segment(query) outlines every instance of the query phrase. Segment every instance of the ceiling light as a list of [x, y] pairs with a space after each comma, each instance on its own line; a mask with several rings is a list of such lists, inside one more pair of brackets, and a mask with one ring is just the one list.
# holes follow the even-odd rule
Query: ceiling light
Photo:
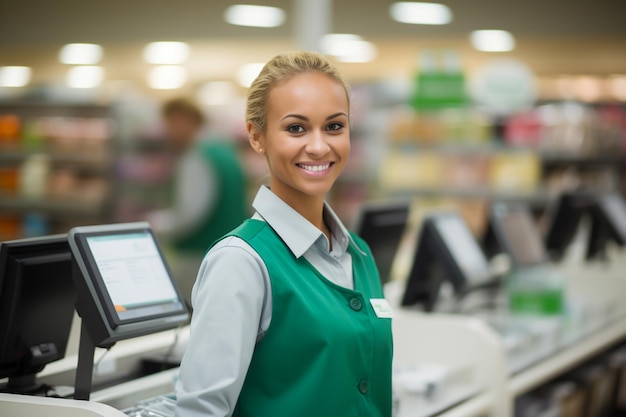
[[345, 53], [341, 55], [336, 56], [337, 61], [341, 62], [360, 63], [370, 62], [375, 58], [377, 53], [376, 48], [371, 42], [363, 41], [356, 41], [351, 44], [351, 49]]
[[576, 79], [575, 84], [575, 90], [578, 97], [580, 100], [590, 102], [597, 101], [601, 97], [602, 91], [602, 86], [600, 81], [598, 78], [589, 76], [581, 76]]
[[571, 99], [574, 97], [573, 93], [575, 89], [574, 82], [573, 78], [566, 76], [559, 76], [555, 81], [555, 86], [558, 94], [560, 98], [565, 99]]
[[201, 103], [208, 106], [220, 106], [228, 104], [232, 101], [235, 96], [235, 87], [230, 81], [214, 81], [212, 82], [208, 82], [201, 87], [198, 93], [198, 98]]
[[610, 81], [610, 89], [614, 97], [622, 101], [626, 101], [626, 76], [613, 76]]
[[177, 89], [181, 87], [185, 84], [187, 78], [185, 69], [181, 66], [167, 65], [162, 66], [157, 66], [151, 69], [148, 75], [148, 83], [151, 88], [158, 89]]
[[77, 66], [72, 68], [68, 71], [66, 81], [68, 86], [72, 88], [94, 88], [101, 84], [104, 78], [104, 71], [102, 67], [98, 66]]
[[452, 15], [451, 11], [447, 6], [438, 3], [420, 2], [396, 2], [390, 6], [389, 12], [392, 18], [398, 22], [411, 24], [438, 25], [448, 24], [452, 19]]
[[31, 74], [31, 68], [24, 66], [5, 66], [0, 68], [0, 87], [22, 87], [26, 85], [30, 82]]
[[189, 44], [182, 42], [167, 42], [154, 42], [147, 44], [143, 51], [143, 57], [145, 61], [151, 64], [171, 65], [182, 64], [188, 59], [190, 52]]
[[322, 37], [320, 41], [320, 47], [322, 52], [328, 55], [336, 56], [341, 55], [346, 53], [352, 43], [362, 41], [361, 37], [355, 34], [346, 34], [336, 33], [334, 34], [327, 34]]
[[334, 57], [341, 62], [351, 62], [358, 63], [369, 62], [374, 59], [377, 53], [375, 46], [370, 42], [364, 41], [360, 36], [353, 34], [328, 34], [323, 36], [320, 42], [320, 49], [326, 54]]
[[237, 76], [237, 80], [239, 84], [243, 87], [248, 88], [260, 73], [265, 64], [263, 63], [253, 63], [242, 66], [239, 70]]
[[285, 20], [285, 13], [282, 9], [275, 7], [252, 5], [243, 5], [233, 5], [227, 8], [224, 14], [224, 19], [231, 24], [240, 26], [263, 27], [276, 27], [282, 25]]
[[502, 30], [478, 30], [471, 32], [470, 37], [471, 43], [476, 50], [487, 52], [507, 52], [513, 50], [515, 47], [515, 40], [513, 36], [510, 32]]
[[70, 43], [62, 47], [59, 53], [59, 61], [64, 64], [79, 65], [93, 65], [98, 63], [102, 59], [103, 49], [100, 45], [87, 43]]

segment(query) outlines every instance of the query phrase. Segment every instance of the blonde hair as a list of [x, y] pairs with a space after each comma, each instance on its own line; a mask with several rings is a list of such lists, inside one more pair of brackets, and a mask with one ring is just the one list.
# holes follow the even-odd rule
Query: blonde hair
[[276, 56], [267, 62], [248, 90], [246, 110], [246, 121], [261, 131], [265, 130], [268, 97], [271, 90], [276, 84], [286, 81], [299, 74], [318, 71], [337, 82], [344, 88], [349, 104], [350, 100], [350, 89], [348, 84], [336, 68], [320, 53], [306, 51], [283, 53]]

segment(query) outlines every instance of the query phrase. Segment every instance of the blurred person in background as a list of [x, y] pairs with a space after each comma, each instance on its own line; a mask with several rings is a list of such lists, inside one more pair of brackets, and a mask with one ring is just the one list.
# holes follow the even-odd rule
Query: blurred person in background
[[184, 98], [175, 98], [164, 103], [161, 110], [164, 133], [176, 160], [172, 207], [148, 214], [148, 220], [155, 231], [174, 252], [170, 257], [173, 273], [185, 298], [189, 302], [192, 287], [202, 258], [212, 243], [241, 223], [247, 216], [244, 173], [235, 148], [231, 143], [220, 138], [204, 137], [202, 134], [206, 119], [201, 109], [191, 100]]

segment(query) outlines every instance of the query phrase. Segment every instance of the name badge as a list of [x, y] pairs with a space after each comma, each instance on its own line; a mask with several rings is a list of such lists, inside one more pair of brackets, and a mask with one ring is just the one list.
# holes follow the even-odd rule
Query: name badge
[[393, 314], [392, 310], [387, 300], [382, 298], [378, 299], [370, 299], [370, 302], [374, 310], [377, 317], [380, 318], [392, 318]]

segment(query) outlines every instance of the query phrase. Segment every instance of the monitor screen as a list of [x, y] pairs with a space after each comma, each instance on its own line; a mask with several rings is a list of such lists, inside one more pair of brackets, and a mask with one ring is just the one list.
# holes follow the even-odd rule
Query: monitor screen
[[18, 240], [0, 243], [0, 378], [10, 378], [3, 390], [20, 393], [38, 393], [41, 387], [36, 381], [36, 376], [47, 364], [63, 358], [66, 350], [75, 309], [76, 293], [72, 278], [71, 252], [65, 235]]
[[408, 219], [410, 206], [408, 202], [404, 203], [400, 202], [396, 203], [370, 204], [364, 205], [359, 214], [359, 219], [356, 223], [355, 232], [364, 239], [369, 246], [371, 250], [378, 268], [380, 277], [382, 283], [387, 283], [390, 279], [390, 275], [394, 260], [401, 240], [405, 231]]
[[469, 286], [482, 283], [491, 278], [491, 274], [489, 264], [479, 245], [466, 224], [460, 216], [456, 215], [448, 215], [446, 216], [440, 216], [434, 219], [434, 223], [444, 244], [447, 248], [451, 256], [465, 278]]
[[77, 270], [75, 276], [78, 292], [78, 310], [96, 343], [119, 340], [174, 327], [188, 320], [188, 313], [184, 300], [173, 279], [166, 261], [150, 228], [147, 223], [131, 223], [119, 225], [93, 226], [75, 228], [70, 231], [70, 245], [75, 256]]
[[611, 193], [609, 194], [600, 194], [597, 199], [598, 208], [605, 218], [609, 226], [612, 231], [612, 235], [617, 242], [621, 245], [626, 244], [626, 202], [621, 194]]
[[510, 205], [499, 203], [492, 207], [489, 227], [491, 227], [495, 238], [501, 251], [509, 255], [514, 265], [519, 266], [528, 266], [541, 264], [548, 261], [548, 256], [539, 230], [532, 217], [527, 207], [520, 205]]
[[173, 311], [180, 310], [179, 298], [162, 259], [151, 233], [145, 231], [131, 233], [109, 234], [98, 236], [87, 236], [88, 256], [92, 257], [106, 292], [106, 301], [112, 306], [114, 311], [113, 320], [116, 324], [140, 320], [146, 317], [156, 316]]

